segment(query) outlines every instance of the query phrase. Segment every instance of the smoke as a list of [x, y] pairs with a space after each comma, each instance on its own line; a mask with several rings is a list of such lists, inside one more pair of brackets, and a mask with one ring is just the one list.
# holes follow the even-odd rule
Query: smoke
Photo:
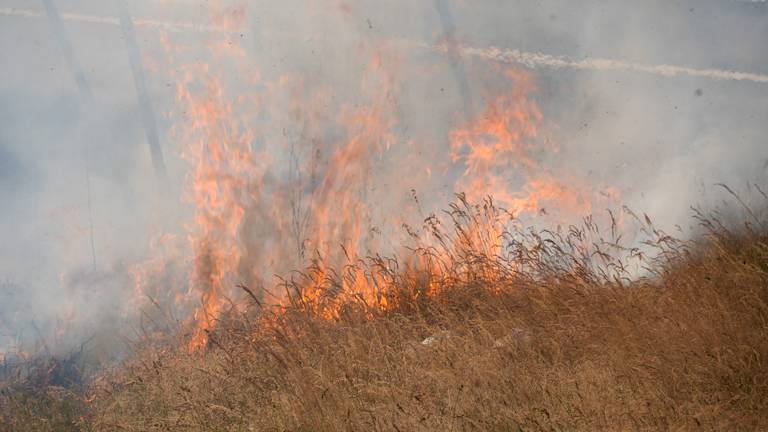
[[[647, 213], [663, 227], [690, 226], [690, 205], [713, 206], [724, 197], [713, 185], [722, 182], [737, 189], [766, 182], [768, 97], [768, 7], [765, 3], [718, 0], [606, 4], [599, 1], [388, 1], [273, 2], [131, 1], [121, 13], [119, 2], [9, 0], [0, 11], [0, 186], [2, 241], [0, 248], [0, 352], [34, 348], [41, 343], [66, 347], [86, 339], [107, 322], [132, 322], [121, 329], [135, 328], [137, 296], [152, 293], [154, 301], [174, 302], [177, 293], [191, 293], [178, 314], [199, 306], [205, 278], [218, 269], [230, 274], [216, 284], [264, 286], [323, 251], [326, 258], [343, 260], [343, 254], [327, 244], [353, 244], [361, 253], [397, 250], [402, 223], [418, 226], [424, 215], [444, 207], [460, 184], [479, 195], [498, 184], [533, 222], [539, 213], [551, 216], [549, 222], [570, 222], [582, 215], [563, 208], [587, 204], [593, 213], [624, 204]], [[480, 130], [488, 116], [505, 108], [524, 114], [526, 132], [500, 149]], [[207, 195], [189, 185], [204, 174], [226, 180], [217, 190], [233, 194], [225, 209], [217, 207], [219, 196]], [[62, 34], [47, 18], [45, 3], [55, 4], [72, 50], [62, 49]], [[491, 163], [470, 147], [470, 139], [493, 149]], [[233, 264], [216, 254], [216, 245], [226, 245], [239, 259]], [[220, 137], [223, 160], [200, 169], [199, 161], [210, 161]], [[160, 185], [155, 173], [162, 157], [169, 184]], [[94, 98], [90, 103], [77, 90], [85, 82]], [[154, 288], [137, 292], [137, 274]], [[205, 271], [186, 268], [205, 258]], [[200, 105], [214, 115], [201, 123]], [[477, 174], [478, 182], [459, 181], [469, 173]], [[236, 164], [247, 153], [250, 165]], [[615, 189], [619, 198], [602, 199]], [[200, 220], [215, 225], [203, 231]]]
[[[176, 31], [199, 31], [203, 32], [214, 31], [222, 31], [218, 26], [203, 25], [186, 22], [162, 21], [147, 19], [135, 20], [134, 25], [141, 27], [152, 27]], [[75, 23], [100, 24], [116, 26], [120, 25], [120, 18], [115, 16], [106, 16], [72, 13], [62, 13], [61, 19]], [[37, 10], [29, 9], [7, 8], [0, 8], [0, 15], [37, 19], [41, 18], [45, 18], [45, 13]]]

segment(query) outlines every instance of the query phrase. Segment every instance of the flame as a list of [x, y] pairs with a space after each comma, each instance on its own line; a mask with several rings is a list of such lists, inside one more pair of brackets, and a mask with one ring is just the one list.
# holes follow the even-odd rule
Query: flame
[[260, 180], [259, 170], [254, 161], [256, 156], [251, 147], [253, 134], [249, 129], [242, 130], [234, 119], [233, 106], [224, 99], [221, 77], [209, 76], [200, 95], [193, 94], [184, 87], [178, 92], [178, 101], [189, 108], [189, 134], [193, 139], [185, 157], [195, 166], [192, 178], [192, 197], [196, 210], [194, 221], [196, 231], [190, 239], [195, 256], [190, 288], [201, 293], [202, 305], [194, 317], [199, 324], [190, 347], [200, 347], [205, 341], [205, 332], [215, 326], [215, 321], [222, 309], [222, 296], [225, 291], [225, 276], [237, 273], [241, 257], [238, 235], [250, 195], [254, 189], [258, 189]]
[[[164, 252], [164, 259], [187, 260], [189, 270], [181, 303], [198, 298], [192, 318], [195, 326], [188, 346], [192, 351], [204, 347], [226, 308], [237, 306], [233, 295], [238, 284], [249, 285], [254, 292], [270, 294], [269, 302], [279, 305], [298, 299], [326, 319], [338, 319], [345, 303], [354, 298], [379, 311], [398, 306], [387, 291], [395, 282], [357, 263], [368, 254], [377, 253], [380, 246], [373, 223], [390, 223], [396, 228], [381, 227], [388, 233], [403, 224], [402, 203], [383, 205], [391, 195], [449, 179], [452, 191], [465, 193], [468, 202], [482, 202], [488, 195], [515, 215], [545, 213], [548, 205], [570, 214], [587, 214], [596, 201], [595, 192], [574, 174], [549, 172], [540, 162], [542, 153], [559, 151], [542, 133], [544, 117], [534, 98], [537, 87], [531, 72], [521, 69], [504, 70], [504, 89], [491, 96], [477, 117], [458, 122], [449, 130], [448, 139], [430, 154], [443, 156], [444, 160], [429, 160], [418, 151], [421, 144], [397, 131], [400, 119], [395, 97], [399, 61], [386, 45], [361, 45], [358, 55], [369, 60], [360, 73], [360, 86], [344, 101], [343, 93], [294, 73], [263, 71], [251, 64], [236, 34], [248, 19], [244, 9], [214, 6], [213, 21], [228, 30], [204, 46], [210, 51], [209, 62], [184, 60], [188, 48], [173, 42], [167, 34], [160, 34], [175, 91], [172, 133], [189, 168], [184, 199], [194, 207], [194, 216], [185, 227], [190, 254], [186, 259], [175, 247]], [[434, 257], [418, 256], [406, 265], [439, 273], [439, 261], [454, 259], [470, 249], [494, 257], [501, 252], [501, 236], [505, 228], [497, 213], [492, 214], [462, 233], [454, 248]], [[308, 267], [295, 292], [281, 293], [270, 285], [271, 276]], [[138, 292], [146, 292], [148, 285], [158, 285], [151, 273], [164, 271], [162, 260], [137, 267], [134, 276]], [[391, 161], [392, 168], [406, 170], [403, 175], [389, 172], [386, 185], [375, 184], [382, 159]], [[599, 195], [608, 200], [618, 199], [618, 190], [606, 187]], [[440, 282], [429, 279], [426, 292], [413, 295], [438, 293]], [[342, 3], [346, 15], [354, 12]]]
[[[573, 214], [586, 214], [590, 209], [589, 203], [580, 196], [578, 191], [559, 182], [542, 168], [535, 157], [536, 144], [543, 117], [532, 95], [537, 89], [534, 79], [529, 72], [519, 69], [511, 69], [504, 72], [508, 83], [507, 90], [492, 98], [479, 116], [465, 126], [456, 128], [450, 132], [450, 156], [452, 161], [463, 167], [462, 175], [456, 184], [456, 192], [465, 192], [470, 201], [478, 202], [487, 196], [493, 196], [495, 200], [513, 213], [535, 213], [542, 210], [545, 204], [556, 203], [557, 207]], [[521, 185], [514, 187], [513, 182], [515, 173], [523, 178]], [[549, 147], [548, 151], [558, 151]]]
[[[181, 155], [192, 167], [187, 199], [194, 204], [195, 216], [190, 227], [189, 241], [193, 252], [191, 260], [190, 291], [200, 296], [200, 304], [193, 316], [196, 326], [189, 347], [196, 350], [206, 344], [208, 332], [214, 329], [232, 287], [239, 283], [262, 283], [264, 274], [269, 275], [287, 262], [303, 266], [303, 259], [311, 257], [319, 266], [310, 283], [303, 287], [301, 295], [311, 302], [320, 302], [328, 269], [357, 261], [366, 239], [367, 189], [373, 159], [383, 155], [395, 140], [391, 130], [393, 121], [388, 112], [389, 97], [388, 78], [382, 68], [381, 54], [374, 53], [363, 86], [377, 89], [366, 105], [343, 105], [333, 121], [343, 132], [341, 141], [324, 144], [322, 150], [331, 149], [327, 162], [320, 168], [320, 149], [310, 155], [308, 165], [298, 166], [298, 175], [312, 178], [309, 186], [296, 179], [276, 179], [273, 174], [279, 162], [271, 157], [275, 149], [285, 146], [284, 137], [276, 137], [255, 129], [261, 110], [261, 98], [275, 102], [288, 90], [291, 116], [328, 122], [327, 116], [310, 107], [327, 101], [328, 92], [321, 88], [307, 102], [300, 89], [302, 82], [289, 75], [281, 75], [273, 82], [259, 82], [259, 71], [251, 70], [246, 74], [249, 84], [262, 89], [253, 97], [230, 97], [226, 83], [210, 64], [185, 65], [176, 79], [176, 102], [184, 114], [173, 126], [181, 146]], [[358, 274], [343, 283], [342, 291], [369, 292], [366, 276]], [[310, 189], [308, 201], [298, 203], [289, 191], [296, 188]], [[312, 146], [323, 144], [323, 125], [315, 132], [309, 124], [306, 132], [317, 135]], [[293, 227], [287, 222], [290, 206], [295, 219], [307, 221]], [[168, 56], [179, 51], [166, 39]], [[256, 151], [256, 140], [269, 141], [264, 149]], [[290, 247], [292, 235], [299, 238], [295, 250]], [[245, 70], [242, 64], [237, 64], [238, 70]], [[257, 223], [266, 229], [253, 228]]]
[[[341, 294], [332, 299], [325, 297], [329, 270], [356, 263], [360, 254], [366, 247], [365, 224], [370, 218], [370, 206], [367, 195], [373, 160], [383, 155], [392, 145], [395, 139], [392, 129], [395, 122], [389, 111], [389, 92], [390, 78], [382, 68], [381, 52], [375, 52], [364, 79], [377, 81], [376, 91], [368, 105], [356, 107], [343, 106], [335, 122], [344, 128], [346, 139], [336, 145], [321, 182], [311, 195], [309, 212], [312, 216], [312, 223], [308, 234], [307, 245], [316, 254], [316, 273], [300, 288], [303, 300], [312, 304], [332, 302], [339, 305], [348, 300], [345, 293], [354, 293], [369, 304], [380, 304], [380, 298], [369, 282], [369, 277], [357, 268], [350, 268], [350, 273], [342, 279]], [[338, 315], [338, 308], [323, 307], [324, 316], [330, 319]], [[363, 88], [369, 88], [365, 82]]]

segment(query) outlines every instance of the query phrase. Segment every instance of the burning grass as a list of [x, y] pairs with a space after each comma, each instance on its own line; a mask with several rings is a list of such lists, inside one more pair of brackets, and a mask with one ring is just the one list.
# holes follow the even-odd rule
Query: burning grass
[[[375, 257], [333, 272], [318, 264], [283, 283], [288, 301], [270, 307], [255, 288], [243, 288], [251, 307], [232, 307], [208, 333], [205, 348], [190, 352], [183, 343], [142, 348], [123, 366], [100, 375], [77, 400], [77, 427], [87, 430], [307, 430], [481, 430], [768, 429], [768, 238], [755, 213], [739, 230], [731, 230], [713, 218], [698, 215], [704, 232], [697, 241], [681, 242], [653, 228], [648, 221], [637, 221], [649, 238], [643, 248], [624, 248], [613, 233], [604, 236], [590, 219], [580, 229], [534, 232], [494, 224], [507, 216], [492, 205], [472, 206], [460, 200], [448, 214], [445, 223], [430, 218], [424, 226], [430, 240], [415, 241], [413, 258], [398, 262]], [[6, 387], [0, 396], [2, 424], [16, 430], [67, 430], [43, 419], [33, 423], [27, 409], [7, 403], [19, 396]], [[378, 296], [355, 295], [354, 288], [364, 281], [377, 287]], [[633, 276], [631, 261], [646, 269]], [[56, 406], [39, 414], [59, 412]]]

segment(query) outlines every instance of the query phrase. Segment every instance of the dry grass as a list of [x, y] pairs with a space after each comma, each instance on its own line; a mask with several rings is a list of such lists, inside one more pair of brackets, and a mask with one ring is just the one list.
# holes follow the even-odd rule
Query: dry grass
[[[328, 297], [308, 303], [301, 294], [307, 289], [301, 280], [286, 283], [295, 301], [285, 310], [232, 312], [210, 336], [208, 348], [192, 354], [179, 347], [146, 347], [127, 363], [92, 382], [79, 427], [86, 430], [325, 431], [350, 430], [416, 431], [449, 430], [768, 430], [768, 240], [757, 223], [731, 232], [714, 219], [699, 217], [705, 230], [698, 242], [683, 243], [668, 237], [642, 221], [657, 259], [641, 261], [650, 269], [645, 277], [628, 279], [626, 263], [611, 256], [642, 257], [640, 249], [622, 249], [611, 235], [606, 241], [592, 222], [562, 233], [504, 232], [502, 252], [492, 247], [494, 229], [483, 230], [504, 214], [489, 206], [474, 207], [459, 202], [448, 216], [449, 225], [427, 220], [427, 229], [437, 241], [415, 247], [421, 265], [395, 267], [393, 262], [374, 258], [326, 279]], [[342, 295], [343, 278], [357, 270], [389, 280], [386, 290], [389, 306], [383, 310]], [[328, 306], [336, 309], [335, 319], [319, 318]]]
[[79, 430], [77, 426], [82, 424], [86, 406], [82, 396], [84, 389], [81, 385], [79, 371], [75, 363], [76, 355], [62, 360], [48, 356], [39, 356], [22, 362], [5, 359], [0, 363], [0, 431], [66, 431]]

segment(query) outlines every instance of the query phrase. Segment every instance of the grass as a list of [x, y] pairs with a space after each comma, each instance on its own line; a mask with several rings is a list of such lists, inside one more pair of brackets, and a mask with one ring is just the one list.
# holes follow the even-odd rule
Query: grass
[[0, 431], [68, 431], [79, 430], [78, 426], [82, 424], [86, 406], [83, 396], [84, 389], [79, 380], [80, 376], [69, 359], [62, 360], [57, 358], [40, 356], [23, 362], [12, 362], [4, 359], [0, 367]]
[[[713, 217], [697, 214], [703, 232], [693, 241], [679, 241], [655, 229], [649, 222], [636, 217], [636, 225], [649, 236], [644, 246], [632, 249], [621, 245], [614, 228], [604, 236], [593, 221], [562, 231], [525, 231], [507, 223], [506, 215], [489, 202], [475, 207], [460, 199], [442, 219], [428, 218], [423, 232], [414, 233], [413, 257], [400, 263], [374, 256], [333, 272], [317, 264], [284, 283], [291, 300], [283, 307], [261, 307], [263, 300], [250, 289], [251, 307], [231, 309], [209, 334], [207, 348], [191, 353], [182, 343], [159, 346], [146, 345], [121, 366], [101, 372], [87, 387], [60, 398], [69, 406], [52, 405], [42, 391], [39, 413], [27, 402], [18, 402], [23, 388], [45, 389], [45, 384], [8, 386], [0, 392], [0, 427], [15, 425], [8, 430], [242, 431], [623, 430], [768, 430], [768, 239], [757, 215], [750, 213], [747, 224], [726, 226]], [[356, 296], [352, 287], [361, 274], [376, 287], [374, 295]], [[631, 269], [631, 263], [644, 267], [640, 272]]]

